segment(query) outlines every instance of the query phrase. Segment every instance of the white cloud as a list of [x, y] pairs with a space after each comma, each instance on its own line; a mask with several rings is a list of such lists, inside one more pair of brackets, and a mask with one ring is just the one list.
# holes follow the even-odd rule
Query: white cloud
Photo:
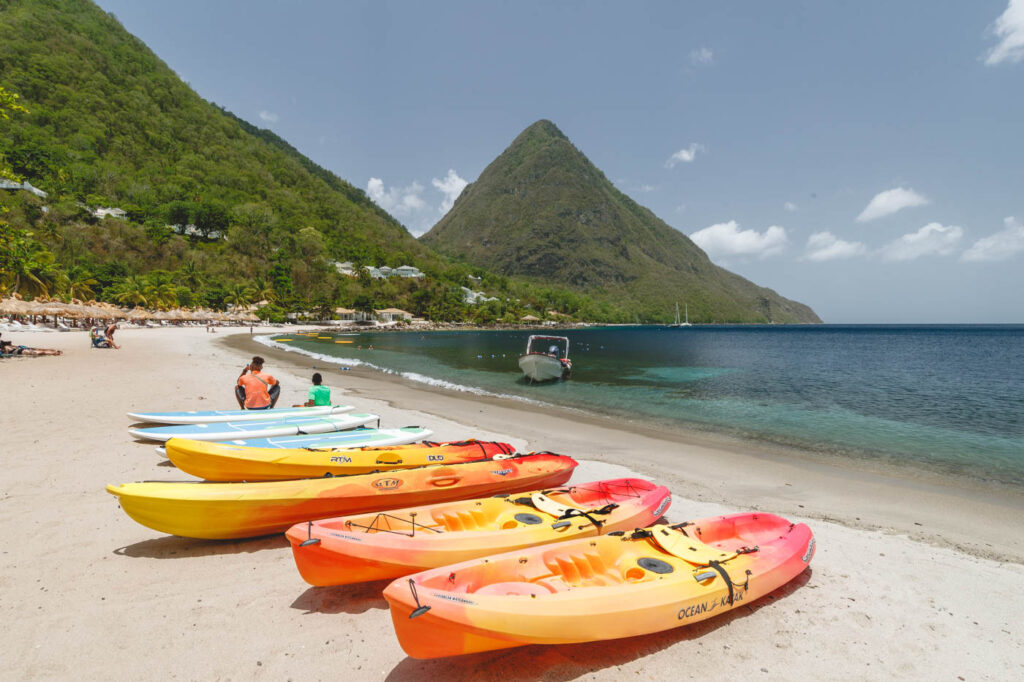
[[1006, 10], [995, 21], [991, 28], [993, 34], [999, 39], [999, 43], [990, 50], [985, 60], [986, 65], [992, 66], [1007, 62], [1015, 63], [1024, 60], [1024, 0], [1009, 0]]
[[884, 261], [908, 261], [929, 255], [951, 255], [963, 236], [963, 229], [958, 226], [945, 226], [933, 221], [921, 228], [917, 232], [906, 234], [882, 247], [879, 252]]
[[389, 213], [399, 218], [407, 218], [412, 216], [417, 212], [427, 207], [426, 203], [420, 195], [425, 187], [414, 181], [409, 187], [401, 188], [395, 187], [385, 188], [383, 180], [371, 177], [367, 184], [367, 193], [373, 201]]
[[678, 163], [688, 163], [693, 162], [698, 152], [705, 152], [705, 147], [698, 143], [691, 143], [689, 147], [681, 149], [673, 154], [665, 163], [665, 167], [671, 169], [675, 167]]
[[1024, 250], [1024, 225], [1011, 216], [1004, 219], [1004, 229], [991, 235], [978, 240], [962, 254], [960, 260], [974, 262], [1007, 260]]
[[436, 178], [432, 179], [432, 185], [446, 195], [438, 211], [443, 215], [447, 213], [452, 207], [455, 201], [469, 182], [459, 176], [454, 169], [449, 169], [445, 178], [440, 180]]
[[712, 50], [706, 47], [700, 47], [702, 48], [692, 50], [690, 53], [690, 60], [692, 65], [709, 64], [713, 64], [713, 54]]
[[279, 120], [279, 116], [275, 113], [271, 112], [267, 110], [261, 110], [258, 115], [261, 120], [268, 123], [275, 123]]
[[764, 258], [782, 253], [788, 241], [784, 228], [774, 225], [767, 228], [763, 234], [753, 230], [740, 230], [735, 220], [725, 223], [715, 224], [690, 235], [690, 238], [712, 257], [745, 256], [753, 256]]
[[899, 187], [878, 193], [856, 219], [859, 222], [867, 222], [896, 212], [905, 208], [929, 204], [929, 200], [912, 189], [906, 189]]
[[784, 203], [783, 207], [786, 211], [790, 212], [794, 212], [798, 210], [797, 204], [788, 201]]
[[830, 232], [826, 231], [813, 234], [809, 236], [803, 259], [818, 262], [856, 257], [867, 253], [867, 248], [863, 243], [845, 241], [838, 238]]

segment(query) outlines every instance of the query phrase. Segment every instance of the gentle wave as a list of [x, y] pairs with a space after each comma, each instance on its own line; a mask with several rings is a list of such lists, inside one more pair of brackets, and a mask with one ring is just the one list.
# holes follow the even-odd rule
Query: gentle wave
[[439, 388], [482, 396], [516, 400], [521, 402], [544, 407], [553, 407], [550, 403], [514, 395], [495, 392], [473, 386], [469, 386], [409, 371], [398, 371], [360, 360], [340, 357], [317, 352], [281, 343], [273, 340], [271, 336], [257, 336], [254, 340], [259, 343], [272, 348], [296, 353], [335, 364], [339, 363], [368, 368], [382, 373], [396, 376], [427, 385]]

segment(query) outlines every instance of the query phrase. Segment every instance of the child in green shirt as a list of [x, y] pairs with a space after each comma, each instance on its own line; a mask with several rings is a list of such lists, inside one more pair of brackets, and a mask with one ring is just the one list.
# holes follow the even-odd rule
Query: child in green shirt
[[314, 373], [312, 377], [313, 386], [310, 387], [308, 393], [308, 399], [304, 405], [305, 407], [318, 406], [327, 406], [331, 405], [331, 393], [330, 388], [322, 385], [322, 377], [320, 373]]

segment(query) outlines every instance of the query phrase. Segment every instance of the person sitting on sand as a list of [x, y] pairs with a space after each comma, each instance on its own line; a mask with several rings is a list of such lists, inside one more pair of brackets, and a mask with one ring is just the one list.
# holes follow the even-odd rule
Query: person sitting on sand
[[90, 338], [93, 348], [110, 348], [109, 343], [104, 335], [102, 330], [98, 327], [94, 327], [90, 329]]
[[116, 349], [120, 349], [120, 346], [114, 342], [114, 332], [117, 330], [118, 326], [116, 322], [111, 322], [111, 324], [106, 328], [104, 333], [106, 340], [110, 347]]
[[62, 355], [62, 351], [54, 349], [35, 348], [22, 345], [16, 345], [11, 342], [0, 339], [0, 355], [7, 356], [57, 356]]
[[302, 405], [303, 407], [320, 406], [331, 406], [331, 392], [330, 388], [322, 385], [322, 377], [320, 373], [314, 373], [312, 376], [312, 385], [308, 392], [308, 400]]
[[243, 368], [242, 372], [238, 379], [235, 392], [240, 409], [261, 410], [272, 408], [276, 403], [280, 390], [279, 382], [272, 376], [263, 372], [264, 359], [259, 356], [254, 356], [251, 363]]

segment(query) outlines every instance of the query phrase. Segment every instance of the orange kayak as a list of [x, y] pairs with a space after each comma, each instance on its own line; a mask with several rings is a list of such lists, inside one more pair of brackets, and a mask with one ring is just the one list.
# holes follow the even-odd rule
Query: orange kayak
[[230, 443], [177, 439], [170, 439], [165, 446], [167, 456], [178, 469], [203, 479], [213, 481], [271, 481], [319, 477], [329, 474], [335, 476], [404, 469], [435, 464], [485, 460], [497, 455], [512, 455], [515, 449], [506, 443], [471, 440], [446, 442], [425, 442], [416, 444], [348, 449], [318, 448], [263, 448], [234, 445]]
[[675, 526], [657, 526], [618, 535], [605, 535], [530, 548], [429, 570], [393, 582], [384, 590], [400, 645], [414, 658], [433, 658], [533, 644], [557, 644], [614, 639], [657, 632], [697, 622], [753, 602], [803, 573], [816, 549], [810, 528], [770, 514], [746, 513], [705, 519]]
[[647, 526], [659, 519], [672, 500], [668, 489], [642, 479], [624, 478], [579, 484], [518, 495], [509, 495], [431, 505], [299, 524], [286, 531], [299, 572], [305, 581], [318, 586], [336, 585], [392, 578], [492, 554], [615, 531]]
[[251, 537], [281, 532], [302, 521], [451, 500], [465, 499], [560, 485], [568, 480], [577, 464], [571, 457], [552, 454], [506, 456], [505, 458], [350, 476], [288, 481], [241, 483], [143, 482], [107, 486], [107, 491], [118, 497], [122, 510], [138, 523], [162, 532], [187, 537], [214, 539]]

